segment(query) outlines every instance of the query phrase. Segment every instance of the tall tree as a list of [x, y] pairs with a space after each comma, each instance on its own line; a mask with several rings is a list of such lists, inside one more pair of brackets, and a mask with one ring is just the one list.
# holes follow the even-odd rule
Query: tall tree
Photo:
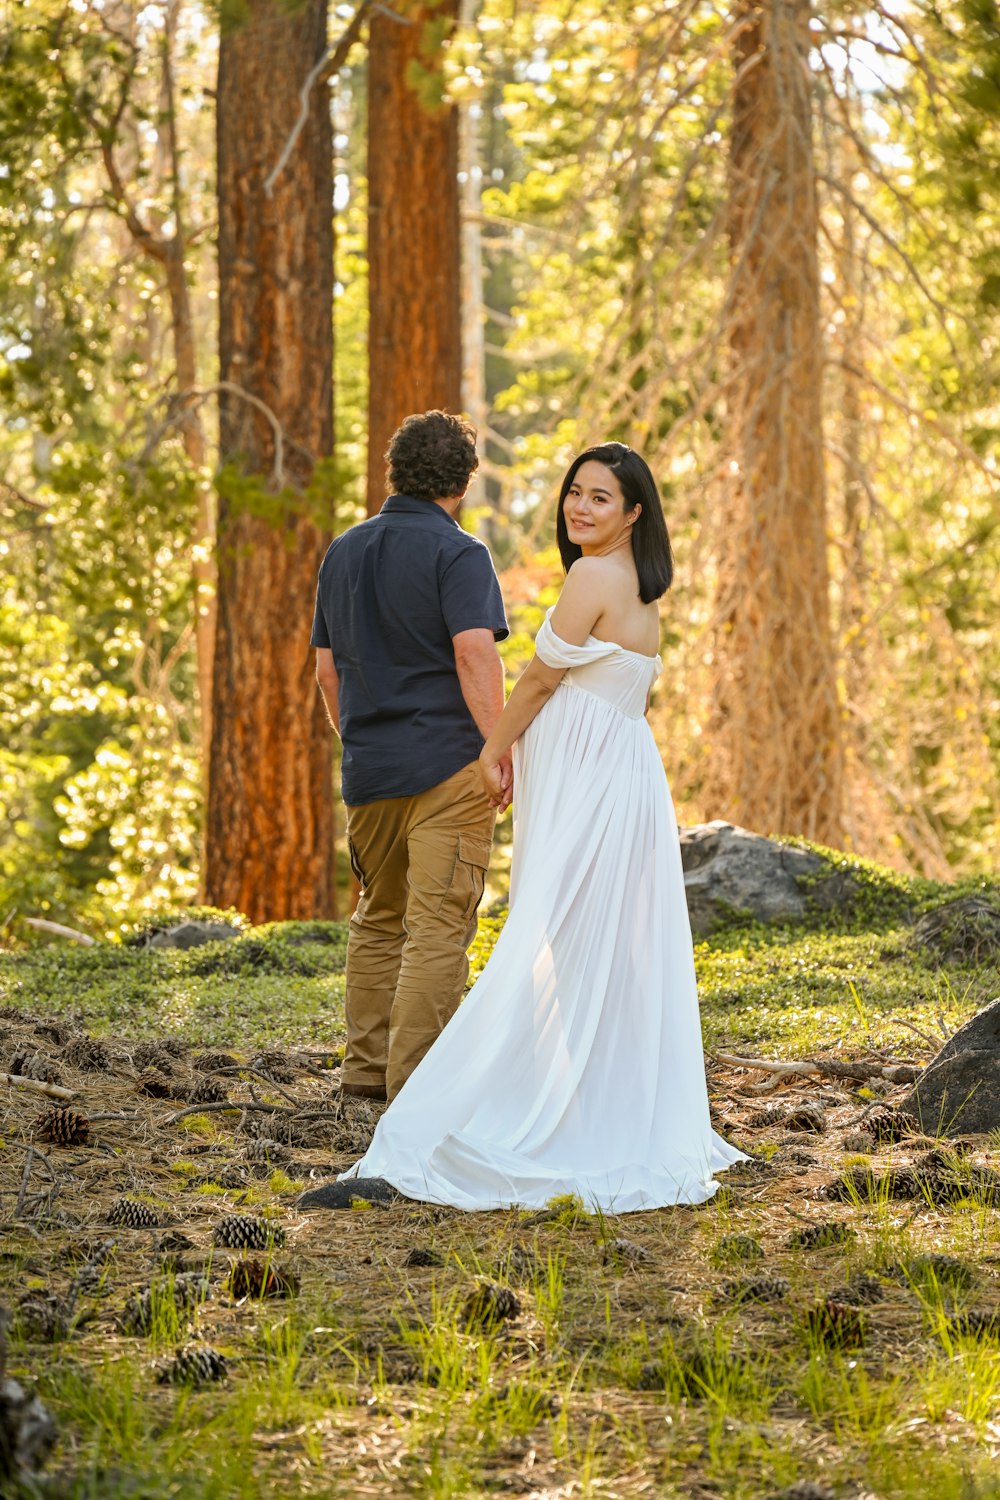
[[401, 0], [395, 14], [380, 6], [373, 14], [370, 27], [368, 180], [369, 202], [369, 421], [368, 512], [377, 513], [385, 496], [384, 454], [393, 430], [408, 413], [435, 408], [458, 411], [462, 395], [458, 112], [443, 99], [442, 48], [456, 21], [459, 0]]
[[802, 834], [836, 845], [841, 837], [841, 730], [831, 638], [822, 431], [822, 341], [820, 316], [816, 176], [812, 140], [812, 88], [809, 66], [810, 0], [740, 0], [742, 28], [737, 36], [730, 150], [730, 349], [732, 365], [728, 410], [732, 444], [725, 522], [720, 529], [716, 709], [713, 729], [714, 807], [762, 832]]
[[332, 795], [329, 750], [307, 642], [316, 574], [328, 536], [315, 517], [322, 487], [315, 465], [332, 450], [333, 182], [330, 112], [323, 89], [308, 92], [308, 116], [280, 173], [265, 185], [300, 112], [300, 92], [326, 53], [327, 0], [307, 0], [293, 8], [273, 0], [246, 0], [239, 21], [226, 27], [221, 38], [218, 91], [219, 302], [220, 320], [220, 477], [218, 614], [205, 852], [205, 895], [215, 905], [235, 905], [256, 920], [327, 915], [331, 906]]

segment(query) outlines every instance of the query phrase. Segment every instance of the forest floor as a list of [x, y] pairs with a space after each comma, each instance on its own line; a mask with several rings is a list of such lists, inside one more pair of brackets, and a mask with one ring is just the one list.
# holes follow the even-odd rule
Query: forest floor
[[[697, 949], [716, 1127], [751, 1153], [708, 1204], [609, 1219], [561, 1199], [544, 1211], [472, 1214], [408, 1203], [330, 1213], [297, 1210], [300, 1189], [347, 1166], [365, 1147], [377, 1114], [370, 1104], [337, 1104], [345, 929], [333, 924], [282, 924], [184, 954], [114, 944], [0, 954], [0, 1067], [17, 1063], [72, 1090], [78, 1144], [58, 1144], [74, 1123], [37, 1123], [57, 1101], [19, 1087], [0, 1091], [0, 1289], [8, 1307], [7, 1372], [37, 1391], [59, 1425], [43, 1493], [98, 1500], [310, 1496], [720, 1497], [755, 1500], [778, 1494], [880, 1500], [985, 1500], [1000, 1492], [1000, 1139], [978, 1137], [945, 1145], [911, 1133], [891, 1108], [900, 1087], [797, 1078], [761, 1094], [762, 1073], [716, 1062], [711, 1048], [768, 1056], [927, 1060], [943, 1034], [1000, 991], [997, 963], [949, 966], [912, 948], [909, 923], [888, 926], [877, 910], [837, 932], [736, 927]], [[203, 1383], [165, 1381], [179, 1347], [203, 1351]], [[491, 949], [500, 920], [483, 921], [475, 964]]]

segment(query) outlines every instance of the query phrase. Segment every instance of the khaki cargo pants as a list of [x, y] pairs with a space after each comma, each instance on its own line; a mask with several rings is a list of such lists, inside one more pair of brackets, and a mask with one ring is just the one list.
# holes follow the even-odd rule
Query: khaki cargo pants
[[483, 789], [477, 761], [416, 796], [387, 799], [347, 808], [351, 863], [363, 891], [349, 928], [346, 989], [347, 1043], [341, 1077], [345, 1092], [393, 1099], [457, 1008], [468, 976], [467, 950], [474, 937], [489, 859], [495, 814]]

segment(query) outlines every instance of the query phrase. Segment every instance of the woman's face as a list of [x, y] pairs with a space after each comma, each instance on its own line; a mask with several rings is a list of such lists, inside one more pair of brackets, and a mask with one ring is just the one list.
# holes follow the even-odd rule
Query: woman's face
[[621, 540], [629, 531], [640, 510], [639, 506], [626, 513], [624, 495], [618, 480], [610, 468], [595, 460], [587, 460], [577, 471], [563, 504], [564, 517], [570, 542], [581, 547], [584, 554], [603, 551]]

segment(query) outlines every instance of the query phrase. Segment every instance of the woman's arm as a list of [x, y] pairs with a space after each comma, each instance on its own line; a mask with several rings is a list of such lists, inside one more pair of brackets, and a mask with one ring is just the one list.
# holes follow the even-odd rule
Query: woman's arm
[[[502, 787], [500, 760], [508, 754], [515, 741], [522, 735], [552, 694], [564, 675], [565, 669], [549, 667], [535, 655], [513, 689], [499, 720], [486, 742], [480, 757], [481, 770], [491, 802], [502, 813], [509, 806], [513, 796], [513, 786]], [[603, 570], [597, 559], [579, 559], [571, 568], [552, 616], [552, 628], [560, 638], [575, 646], [584, 644], [604, 607], [600, 596]]]

